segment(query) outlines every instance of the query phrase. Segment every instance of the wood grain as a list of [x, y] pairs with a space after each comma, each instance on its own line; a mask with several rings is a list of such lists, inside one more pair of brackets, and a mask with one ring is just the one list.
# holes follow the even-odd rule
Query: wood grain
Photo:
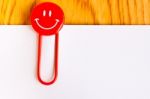
[[30, 16], [30, 11], [31, 13], [33, 7], [38, 4], [44, 2], [53, 2], [61, 6], [64, 11], [65, 15], [65, 24], [109, 24], [120, 25], [118, 24], [131, 25], [129, 24], [136, 25], [134, 24], [139, 25], [139, 24], [144, 25], [150, 24], [150, 0], [0, 0], [0, 24], [30, 24], [29, 18]]

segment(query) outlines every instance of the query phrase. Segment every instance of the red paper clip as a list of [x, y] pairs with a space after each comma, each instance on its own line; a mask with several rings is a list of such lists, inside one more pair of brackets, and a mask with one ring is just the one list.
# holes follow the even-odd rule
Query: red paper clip
[[[63, 25], [64, 18], [64, 14], [61, 8], [55, 4], [54, 3], [46, 2], [41, 4], [40, 4], [34, 7], [31, 14], [31, 23], [34, 30], [39, 34], [38, 43], [38, 50], [37, 73], [37, 77], [40, 83], [44, 84], [45, 85], [50, 85], [54, 83], [56, 81], [58, 73], [58, 48], [59, 36], [59, 32]], [[55, 35], [55, 45], [54, 49], [55, 47], [54, 56], [54, 76], [52, 80], [47, 82], [47, 81], [42, 80], [41, 76], [40, 75], [41, 67], [40, 63], [41, 65], [41, 57], [42, 41], [42, 36], [52, 36], [50, 35]]]

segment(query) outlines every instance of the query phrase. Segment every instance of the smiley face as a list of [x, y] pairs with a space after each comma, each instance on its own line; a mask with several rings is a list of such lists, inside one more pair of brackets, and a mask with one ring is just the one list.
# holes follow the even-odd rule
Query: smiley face
[[58, 33], [58, 32], [62, 27], [64, 19], [64, 14], [61, 8], [55, 4], [48, 2], [44, 3], [43, 3], [36, 6], [34, 8], [32, 11], [31, 16], [31, 22], [32, 26], [36, 32], [40, 34], [41, 35], [52, 35]]
[[[42, 26], [39, 22], [40, 19], [38, 18], [36, 18], [34, 19], [36, 23], [41, 29], [46, 30], [50, 30], [56, 27], [59, 22], [59, 19], [53, 19], [56, 21], [54, 25], [50, 27], [46, 27]], [[52, 10], [48, 11], [48, 16], [51, 17], [52, 15], [52, 11], [50, 11]], [[46, 15], [46, 10], [43, 10], [43, 17], [47, 16]]]

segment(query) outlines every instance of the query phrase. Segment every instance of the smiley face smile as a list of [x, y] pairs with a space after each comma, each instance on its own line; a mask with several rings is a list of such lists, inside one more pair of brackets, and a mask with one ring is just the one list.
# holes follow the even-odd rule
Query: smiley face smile
[[44, 26], [40, 25], [39, 20], [39, 18], [36, 18], [35, 21], [38, 26], [42, 29], [46, 30], [50, 30], [56, 27], [59, 22], [59, 20], [57, 19], [55, 19], [56, 23], [51, 27], [45, 28], [47, 27], [42, 27]]

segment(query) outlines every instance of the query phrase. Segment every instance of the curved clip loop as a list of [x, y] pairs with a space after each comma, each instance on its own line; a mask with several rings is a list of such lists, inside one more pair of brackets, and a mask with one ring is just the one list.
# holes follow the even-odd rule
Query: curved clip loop
[[56, 80], [58, 75], [58, 49], [59, 35], [60, 34], [56, 33], [55, 38], [55, 45], [54, 49], [55, 47], [54, 56], [54, 72], [53, 79], [51, 81], [47, 81], [47, 82], [43, 80], [42, 79], [40, 74], [41, 68], [40, 64], [41, 62], [41, 51], [42, 47], [41, 49], [42, 45], [42, 35], [39, 35], [38, 46], [38, 54], [37, 69], [37, 77], [40, 83], [41, 83], [45, 85], [49, 85], [53, 84]]

